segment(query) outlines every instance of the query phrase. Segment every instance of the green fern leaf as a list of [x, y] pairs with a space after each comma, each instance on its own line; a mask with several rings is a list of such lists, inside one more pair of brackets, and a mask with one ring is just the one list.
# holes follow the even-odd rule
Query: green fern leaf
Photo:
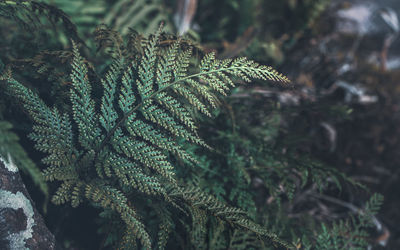
[[[104, 89], [104, 94], [102, 98], [101, 110], [101, 114], [99, 118], [101, 124], [107, 133], [115, 126], [118, 115], [113, 106], [115, 97], [116, 89], [120, 74], [122, 66], [122, 61], [115, 61], [115, 63], [111, 65], [108, 73], [106, 74], [105, 79], [102, 80], [102, 84]], [[125, 103], [127, 102], [122, 102]]]
[[88, 70], [86, 66], [83, 62], [83, 58], [79, 54], [77, 46], [73, 43], [73, 50], [74, 58], [72, 64], [72, 68], [71, 79], [73, 88], [71, 89], [70, 98], [72, 103], [73, 115], [79, 129], [79, 140], [81, 144], [85, 149], [89, 150], [98, 146], [101, 138], [98, 137], [101, 135], [98, 125], [97, 127], [97, 116], [95, 110], [95, 106], [94, 102], [90, 96], [91, 94], [91, 86], [87, 77]]
[[[101, 82], [104, 94], [100, 97], [91, 91], [97, 82], [92, 82], [88, 75], [88, 67], [79, 53], [77, 45], [73, 44], [73, 53], [70, 96], [72, 114], [60, 114], [56, 108], [50, 109], [36, 94], [9, 76], [8, 90], [19, 99], [35, 123], [31, 137], [35, 141], [37, 149], [47, 154], [43, 161], [48, 166], [43, 172], [44, 179], [51, 181], [56, 180], [63, 182], [52, 199], [55, 204], [62, 204], [69, 202], [74, 208], [86, 200], [106, 210], [114, 210], [126, 224], [126, 234], [123, 238], [122, 245], [135, 244], [137, 237], [143, 247], [151, 249], [151, 238], [131, 204], [137, 199], [151, 200], [146, 206], [153, 208], [155, 202], [173, 206], [167, 210], [177, 209], [185, 214], [191, 214], [194, 221], [204, 225], [192, 239], [204, 239], [206, 213], [230, 223], [249, 230], [284, 246], [290, 246], [275, 235], [250, 220], [242, 210], [228, 206], [217, 199], [193, 187], [180, 187], [181, 181], [177, 178], [174, 163], [178, 159], [193, 163], [198, 162], [177, 143], [178, 139], [208, 147], [198, 134], [191, 107], [207, 115], [211, 115], [211, 108], [215, 108], [219, 103], [214, 91], [226, 94], [235, 85], [233, 79], [237, 78], [247, 81], [251, 78], [264, 79], [287, 82], [287, 78], [268, 67], [262, 66], [250, 60], [243, 58], [232, 60], [217, 60], [214, 53], [208, 54], [201, 60], [199, 68], [188, 71], [191, 58], [191, 49], [182, 51], [179, 40], [164, 50], [159, 47], [161, 28], [156, 35], [137, 43], [133, 52], [118, 45], [118, 57], [127, 54], [125, 58], [116, 58]], [[171, 225], [168, 219], [160, 218], [161, 226], [159, 249], [165, 246]], [[77, 128], [77, 134], [73, 128]]]
[[122, 220], [126, 222], [127, 226], [128, 234], [132, 234], [138, 237], [145, 248], [151, 249], [151, 242], [150, 237], [146, 231], [144, 226], [138, 219], [138, 217], [134, 209], [129, 206], [127, 199], [120, 191], [114, 188], [96, 183], [92, 183], [85, 186], [85, 197], [94, 202], [99, 204], [103, 207], [111, 209], [118, 212], [121, 216]]

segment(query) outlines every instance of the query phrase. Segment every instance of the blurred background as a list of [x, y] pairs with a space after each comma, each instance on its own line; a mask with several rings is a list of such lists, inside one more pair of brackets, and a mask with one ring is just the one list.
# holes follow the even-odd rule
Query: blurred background
[[[49, 23], [49, 31], [39, 37], [37, 31], [30, 33], [30, 23], [21, 23], [25, 32], [14, 34], [13, 22], [5, 20], [1, 31], [0, 52], [0, 67], [12, 64], [28, 79], [32, 78], [30, 72], [35, 71], [37, 81], [36, 88], [48, 90], [48, 95], [65, 90], [67, 84], [45, 85], [54, 75], [68, 83], [68, 74], [53, 65], [66, 63], [61, 60], [53, 63], [51, 53], [45, 54], [43, 50], [68, 48], [71, 35], [85, 44], [82, 48], [87, 57], [96, 50], [93, 33], [97, 25], [105, 24], [126, 36], [132, 29], [145, 34], [154, 33], [160, 22], [164, 22], [166, 32], [185, 36], [199, 48], [199, 54], [216, 51], [218, 58], [245, 56], [276, 68], [293, 81], [288, 85], [256, 83], [236, 88], [231, 95], [223, 100], [214, 120], [201, 119], [201, 132], [209, 145], [219, 145], [222, 151], [205, 159], [204, 164], [224, 175], [222, 166], [227, 164], [241, 170], [255, 200], [254, 210], [273, 204], [277, 198], [288, 219], [306, 215], [322, 223], [344, 218], [361, 207], [374, 192], [384, 195], [384, 203], [375, 218], [375, 228], [368, 239], [368, 247], [375, 249], [400, 249], [400, 74], [400, 25], [399, 21], [400, 1], [396, 0], [150, 0], [85, 0], [48, 0], [44, 2], [64, 11], [76, 26], [76, 31], [64, 24], [67, 33], [60, 32]], [[340, 188], [327, 187], [321, 194], [313, 183], [331, 183], [336, 181], [328, 174], [315, 174], [311, 183], [303, 186], [301, 181], [295, 178], [286, 180], [272, 169], [280, 165], [301, 164], [306, 169], [315, 162], [345, 174], [350, 180], [361, 183], [362, 189], [346, 183]], [[50, 227], [55, 234], [66, 239], [71, 249], [86, 249], [88, 243], [72, 229], [78, 221], [59, 219], [60, 214], [49, 204], [47, 220], [55, 222]], [[229, 193], [231, 183], [209, 174], [203, 175], [210, 180], [201, 185], [235, 204], [239, 200], [244, 202], [242, 207], [250, 209], [245, 200]], [[3, 119], [12, 120], [14, 110], [9, 109], [5, 97], [0, 112]], [[88, 222], [86, 237], [97, 239], [96, 224]], [[28, 128], [14, 122], [15, 132], [22, 135]], [[253, 168], [264, 166], [270, 170], [264, 177]], [[102, 68], [99, 57], [91, 57], [91, 62]], [[225, 190], [213, 186], [215, 182], [226, 183]], [[34, 192], [38, 192], [30, 179], [25, 177], [27, 183]], [[73, 211], [68, 213], [90, 213], [90, 208], [81, 208], [79, 212]], [[43, 201], [44, 197], [38, 194], [36, 199]], [[30, 143], [20, 135], [22, 143]], [[31, 159], [39, 158], [30, 152]], [[280, 192], [287, 194], [280, 198]]]

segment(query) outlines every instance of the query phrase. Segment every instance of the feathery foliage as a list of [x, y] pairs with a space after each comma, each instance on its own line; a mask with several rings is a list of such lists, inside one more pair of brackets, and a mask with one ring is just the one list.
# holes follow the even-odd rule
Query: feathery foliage
[[[105, 24], [117, 31], [122, 35], [126, 35], [130, 33], [132, 28], [145, 34], [150, 34], [158, 28], [160, 22], [166, 22], [165, 31], [172, 32], [175, 28], [168, 23], [172, 23], [169, 17], [169, 10], [163, 0], [138, 0], [134, 1], [126, 0], [107, 1], [101, 0], [89, 0], [85, 1], [75, 0], [68, 1], [60, 0], [43, 0], [44, 3], [58, 8], [64, 11], [70, 18], [75, 25], [79, 28], [78, 32], [81, 37], [90, 38], [91, 33], [99, 24]], [[90, 43], [91, 40], [86, 41]]]
[[366, 204], [364, 208], [355, 216], [351, 216], [351, 218], [346, 220], [341, 220], [332, 224], [330, 229], [327, 225], [323, 224], [322, 223], [321, 230], [315, 238], [316, 244], [314, 245], [308, 240], [303, 239], [304, 245], [304, 249], [314, 249], [313, 247], [320, 249], [327, 249], [331, 250], [344, 249], [363, 249], [367, 248], [368, 244], [367, 238], [368, 234], [368, 229], [375, 228], [374, 221], [374, 215], [377, 213], [383, 202], [383, 196], [375, 193]]
[[30, 0], [0, 0], [0, 17], [14, 20], [16, 22], [21, 25], [24, 29], [32, 32], [33, 31], [41, 30], [43, 21], [43, 17], [48, 21], [54, 26], [58, 23], [60, 23], [68, 36], [80, 42], [82, 42], [78, 36], [77, 29], [75, 25], [70, 19], [65, 12], [51, 5], [42, 2]]
[[[229, 114], [225, 116], [224, 108], [220, 109], [219, 115], [212, 121], [203, 125], [205, 135], [212, 130], [213, 136], [209, 137], [207, 142], [213, 145], [218, 145], [216, 152], [210, 152], [197, 159], [202, 167], [194, 169], [180, 169], [179, 175], [184, 176], [187, 183], [200, 188], [214, 195], [220, 200], [245, 211], [247, 215], [268, 230], [292, 242], [296, 242], [300, 239], [314, 238], [314, 233], [319, 231], [319, 223], [316, 219], [303, 216], [292, 218], [288, 216], [302, 206], [306, 206], [311, 203], [304, 200], [304, 204], [297, 205], [298, 197], [306, 196], [310, 191], [310, 186], [315, 186], [315, 193], [322, 192], [329, 189], [341, 190], [342, 183], [351, 183], [348, 177], [334, 169], [312, 159], [304, 154], [300, 154], [286, 145], [284, 149], [279, 147], [279, 137], [280, 115], [276, 111], [266, 115], [254, 109], [243, 108], [243, 103], [236, 105], [232, 102], [224, 102]], [[246, 249], [273, 249], [268, 242], [264, 241], [253, 232], [223, 228], [211, 218], [204, 218], [200, 217], [195, 219], [197, 226], [192, 228], [192, 237], [191, 242], [202, 249], [226, 249], [230, 247]], [[194, 154], [202, 150], [199, 146], [191, 145], [187, 151]], [[209, 231], [206, 241], [204, 234], [200, 234], [200, 229], [206, 225]], [[260, 125], [254, 122], [258, 118], [263, 119]], [[317, 242], [313, 241], [310, 246], [315, 247]], [[329, 228], [328, 231], [331, 235], [333, 229]], [[232, 121], [233, 117], [237, 117], [236, 122]], [[347, 225], [352, 228], [352, 222]]]
[[[120, 242], [121, 246], [128, 245], [133, 246], [138, 239], [142, 246], [149, 249], [154, 245], [152, 235], [142, 217], [148, 209], [155, 211], [159, 203], [178, 213], [191, 214], [197, 219], [208, 214], [237, 227], [249, 230], [282, 246], [290, 247], [290, 244], [280, 239], [273, 233], [254, 223], [244, 211], [229, 206], [197, 188], [186, 185], [177, 179], [174, 162], [178, 160], [189, 162], [196, 167], [196, 160], [184, 150], [177, 140], [181, 139], [199, 145], [208, 147], [198, 134], [195, 119], [191, 110], [193, 109], [208, 115], [218, 102], [215, 92], [225, 95], [234, 85], [233, 79], [240, 79], [249, 83], [253, 78], [287, 83], [288, 79], [271, 68], [245, 58], [217, 60], [214, 53], [206, 54], [198, 65], [197, 70], [188, 69], [191, 62], [191, 47], [182, 49], [179, 39], [167, 48], [160, 47], [160, 31], [141, 42], [140, 50], [131, 53], [120, 45], [121, 54], [115, 57], [103, 79], [99, 82], [93, 82], [88, 73], [88, 66], [80, 55], [77, 46], [74, 42], [71, 78], [70, 99], [71, 106], [68, 113], [62, 113], [55, 108], [49, 108], [39, 96], [10, 76], [7, 77], [7, 90], [18, 99], [35, 123], [30, 137], [35, 143], [36, 149], [47, 154], [43, 161], [48, 167], [42, 172], [45, 180], [62, 182], [53, 197], [53, 202], [57, 204], [70, 203], [74, 207], [86, 200], [104, 209], [118, 214], [126, 226], [126, 234]], [[171, 220], [160, 215], [159, 247], [165, 246], [171, 225]], [[98, 88], [100, 83], [103, 87], [103, 94], [99, 95], [91, 89]], [[142, 203], [141, 198], [150, 201]]]
[[165, 30], [169, 32], [173, 31], [173, 26], [169, 25], [171, 22], [167, 8], [163, 0], [140, 0], [134, 1], [124, 0], [120, 0], [113, 4], [104, 17], [104, 23], [118, 31], [123, 35], [128, 34], [132, 28], [146, 34], [150, 34], [158, 28], [160, 22], [165, 22], [166, 24]]
[[4, 121], [0, 121], [0, 157], [5, 160], [9, 161], [13, 161], [20, 170], [27, 174], [40, 189], [47, 198], [48, 194], [48, 189], [47, 185], [42, 177], [40, 170], [35, 164], [29, 157], [25, 151], [19, 143], [19, 139], [17, 135], [12, 132], [12, 124], [8, 122]]

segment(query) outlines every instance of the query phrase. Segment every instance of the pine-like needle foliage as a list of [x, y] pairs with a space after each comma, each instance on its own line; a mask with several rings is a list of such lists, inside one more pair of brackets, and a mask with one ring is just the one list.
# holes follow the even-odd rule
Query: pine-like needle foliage
[[[36, 143], [36, 149], [47, 154], [43, 161], [48, 167], [42, 172], [47, 181], [57, 181], [61, 183], [51, 200], [57, 204], [71, 203], [74, 208], [86, 199], [107, 211], [115, 211], [126, 224], [126, 233], [121, 242], [121, 246], [135, 246], [138, 239], [143, 247], [149, 249], [157, 244], [162, 249], [168, 241], [168, 233], [171, 229], [172, 218], [164, 212], [158, 212], [160, 229], [156, 237], [151, 233], [142, 217], [148, 209], [158, 211], [163, 207], [185, 214], [211, 215], [236, 227], [249, 230], [260, 236], [266, 237], [276, 244], [290, 248], [289, 244], [250, 220], [245, 212], [239, 209], [230, 207], [197, 188], [182, 184], [176, 177], [174, 164], [176, 160], [186, 161], [196, 168], [196, 160], [177, 143], [177, 139], [183, 139], [189, 142], [208, 147], [198, 135], [196, 123], [193, 114], [193, 109], [210, 116], [212, 108], [217, 106], [218, 101], [215, 92], [225, 95], [234, 85], [233, 79], [240, 79], [249, 82], [251, 78], [284, 82], [289, 80], [271, 68], [244, 58], [217, 60], [214, 53], [206, 54], [195, 69], [191, 68], [191, 47], [181, 46], [179, 40], [167, 48], [159, 45], [161, 28], [158, 33], [140, 41], [140, 49], [133, 54], [122, 48], [118, 44], [114, 46], [115, 55], [114, 62], [99, 83], [89, 79], [88, 67], [79, 53], [77, 46], [73, 43], [73, 54], [70, 95], [71, 113], [61, 113], [55, 108], [49, 108], [39, 96], [10, 76], [8, 78], [8, 91], [20, 100], [21, 104], [35, 122], [30, 138]], [[100, 82], [104, 90], [101, 96], [97, 90]]]

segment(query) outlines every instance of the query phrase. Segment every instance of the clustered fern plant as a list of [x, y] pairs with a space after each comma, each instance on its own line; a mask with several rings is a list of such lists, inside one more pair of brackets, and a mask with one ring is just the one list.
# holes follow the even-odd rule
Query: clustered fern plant
[[[252, 106], [239, 102], [241, 113], [232, 106], [231, 111], [237, 118], [231, 128], [221, 124], [200, 122], [201, 114], [209, 117], [221, 111], [219, 95], [227, 95], [237, 80], [246, 82], [257, 79], [287, 83], [288, 79], [269, 67], [263, 66], [245, 58], [217, 60], [214, 53], [205, 54], [200, 61], [195, 55], [202, 50], [190, 41], [161, 33], [161, 28], [156, 34], [145, 37], [132, 30], [132, 25], [148, 33], [161, 20], [168, 20], [166, 9], [159, 7], [160, 0], [126, 1], [99, 1], [98, 8], [92, 8], [96, 1], [70, 1], [0, 0], [1, 33], [4, 39], [0, 43], [0, 72], [4, 64], [13, 68], [13, 75], [7, 69], [0, 79], [1, 98], [15, 98], [33, 120], [33, 131], [29, 136], [33, 141], [37, 150], [45, 155], [40, 165], [48, 166], [41, 173], [22, 148], [13, 131], [22, 136], [21, 127], [31, 128], [30, 123], [16, 126], [14, 131], [8, 121], [12, 108], [7, 111], [6, 121], [0, 121], [0, 155], [6, 159], [9, 153], [22, 170], [26, 171], [46, 194], [47, 188], [39, 174], [56, 184], [49, 185], [53, 203], [77, 206], [87, 203], [101, 210], [98, 232], [105, 234], [101, 247], [132, 249], [274, 249], [287, 248], [322, 249], [362, 249], [368, 245], [367, 238], [371, 220], [382, 202], [382, 197], [374, 195], [363, 210], [348, 220], [319, 223], [318, 219], [305, 216], [304, 210], [292, 217], [296, 201], [304, 199], [301, 205], [313, 206], [305, 196], [326, 189], [340, 191], [340, 182], [353, 182], [341, 173], [309, 158], [278, 137], [281, 125], [279, 111], [267, 115], [259, 113], [260, 103], [251, 99]], [[80, 35], [89, 33], [100, 19], [117, 30], [100, 25], [95, 31], [98, 48], [96, 55], [88, 54], [94, 43]], [[311, 0], [303, 4], [316, 6], [328, 0]], [[71, 42], [67, 38], [74, 39], [72, 51], [59, 48]], [[9, 31], [22, 26], [25, 33], [14, 34]], [[245, 1], [242, 6], [258, 6], [260, 2]], [[11, 117], [10, 121], [15, 125], [24, 117]], [[72, 71], [66, 69], [65, 61], [71, 61]], [[229, 124], [227, 118], [219, 115], [217, 119]], [[9, 104], [0, 102], [0, 117], [4, 106]], [[259, 114], [263, 121], [255, 125]], [[27, 29], [36, 31], [27, 36]], [[37, 36], [45, 40], [28, 39]], [[207, 135], [207, 142], [199, 135]], [[228, 1], [233, 7], [237, 1]], [[30, 154], [29, 146], [22, 144]], [[79, 53], [84, 52], [88, 60]], [[54, 32], [48, 32], [51, 26]]]
[[[245, 58], [217, 60], [214, 53], [206, 54], [194, 71], [191, 65], [192, 55], [190, 47], [182, 48], [179, 39], [167, 48], [160, 46], [160, 31], [146, 39], [140, 38], [138, 50], [131, 52], [119, 44], [114, 44], [114, 53], [113, 63], [101, 81], [91, 81], [88, 67], [79, 53], [78, 46], [73, 42], [73, 53], [70, 95], [71, 108], [65, 113], [50, 107], [32, 90], [21, 84], [8, 73], [3, 77], [7, 82], [7, 91], [19, 100], [34, 122], [33, 131], [29, 136], [35, 143], [36, 149], [47, 154], [42, 162], [48, 166], [42, 173], [46, 180], [60, 182], [60, 186], [53, 196], [52, 201], [56, 204], [70, 203], [74, 208], [85, 200], [104, 209], [105, 213], [118, 214], [125, 223], [125, 235], [120, 242], [121, 246], [135, 246], [138, 239], [141, 245], [148, 249], [154, 247], [156, 241], [159, 248], [163, 248], [167, 242], [168, 234], [173, 224], [180, 223], [165, 215], [172, 212], [203, 218], [208, 214], [233, 226], [249, 230], [260, 236], [266, 237], [276, 244], [286, 247], [291, 245], [250, 220], [244, 211], [231, 207], [196, 187], [183, 184], [176, 176], [176, 168], [174, 164], [177, 160], [187, 162], [187, 167], [196, 168], [198, 163], [193, 156], [187, 153], [176, 140], [180, 139], [206, 147], [206, 143], [199, 137], [193, 113], [198, 111], [209, 116], [218, 103], [215, 92], [226, 95], [230, 88], [235, 86], [233, 79], [239, 79], [249, 82], [253, 78], [287, 83], [288, 79], [271, 68]], [[148, 209], [159, 215], [158, 220], [159, 228], [158, 235], [150, 234], [145, 221], [141, 218]], [[98, 88], [102, 85], [102, 94], [92, 90]]]

